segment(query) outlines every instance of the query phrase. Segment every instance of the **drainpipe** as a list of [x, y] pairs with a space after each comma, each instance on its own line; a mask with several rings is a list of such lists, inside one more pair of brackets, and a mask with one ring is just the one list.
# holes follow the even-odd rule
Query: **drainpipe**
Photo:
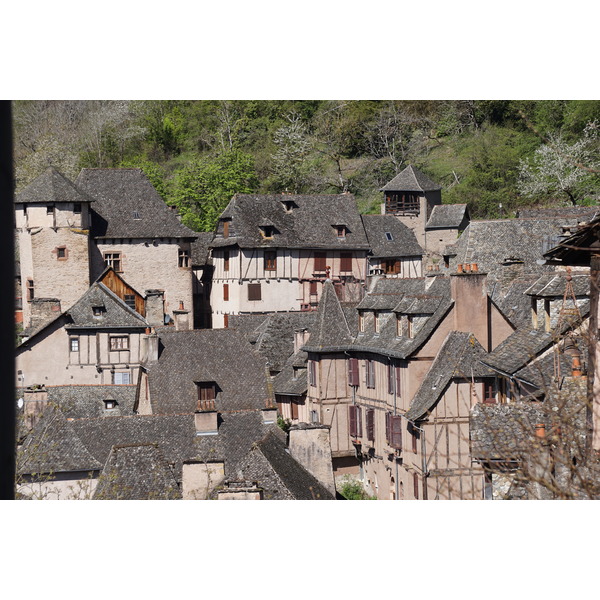
[[[393, 412], [394, 416], [397, 416], [397, 379], [394, 372], [393, 401]], [[396, 500], [399, 500], [399, 485], [398, 476], [399, 472], [398, 467], [398, 463], [397, 459], [394, 460], [395, 468], [395, 494]], [[391, 357], [388, 356], [388, 361], [391, 367], [392, 363], [393, 365]]]

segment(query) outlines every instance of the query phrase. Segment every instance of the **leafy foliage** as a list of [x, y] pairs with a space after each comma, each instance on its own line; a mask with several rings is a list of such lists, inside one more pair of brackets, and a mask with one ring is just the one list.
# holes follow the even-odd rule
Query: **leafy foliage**
[[376, 498], [367, 494], [360, 481], [353, 479], [345, 478], [340, 488], [340, 493], [346, 500], [374, 500]]

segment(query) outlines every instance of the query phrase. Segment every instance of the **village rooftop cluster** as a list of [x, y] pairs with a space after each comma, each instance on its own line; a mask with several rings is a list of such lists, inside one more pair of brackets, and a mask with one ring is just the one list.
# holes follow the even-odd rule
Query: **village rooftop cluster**
[[410, 165], [381, 189], [381, 215], [360, 215], [353, 195], [236, 194], [223, 212], [213, 233], [197, 233], [183, 226], [140, 169], [83, 169], [74, 182], [51, 167], [15, 197], [18, 318], [23, 327], [16, 353], [19, 412], [18, 495], [24, 498], [158, 499], [341, 499], [345, 487], [358, 485], [365, 497], [396, 500], [427, 499], [600, 498], [597, 458], [600, 442], [595, 380], [598, 313], [597, 261], [599, 220], [594, 207], [523, 210], [512, 219], [472, 221], [466, 204], [442, 205], [441, 187]]

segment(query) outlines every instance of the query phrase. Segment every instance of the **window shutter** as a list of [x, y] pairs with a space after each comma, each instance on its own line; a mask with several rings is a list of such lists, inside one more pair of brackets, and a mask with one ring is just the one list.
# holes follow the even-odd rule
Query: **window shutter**
[[314, 387], [316, 386], [316, 367], [315, 362], [314, 360], [310, 360], [309, 362], [308, 360], [309, 374], [309, 384]]
[[366, 360], [366, 387], [371, 389], [375, 388], [375, 375], [374, 362], [371, 360]]
[[229, 271], [229, 266], [230, 254], [228, 250], [224, 250], [223, 256], [224, 264], [224, 271]]
[[314, 252], [314, 270], [317, 272], [324, 272], [326, 269], [326, 252]]
[[223, 287], [223, 300], [225, 301], [229, 301], [229, 286], [228, 284], [224, 284]]
[[367, 439], [370, 441], [374, 441], [375, 438], [374, 433], [374, 419], [375, 413], [374, 409], [368, 409], [366, 412], [366, 421]]
[[391, 444], [391, 413], [387, 412], [385, 416], [385, 421], [386, 441], [390, 446]]
[[248, 284], [248, 301], [261, 301], [261, 286], [260, 282], [255, 284]]
[[361, 409], [358, 405], [356, 408], [357, 434], [358, 436], [362, 436], [363, 435], [362, 426], [362, 411]]
[[394, 371], [395, 369], [395, 388], [396, 396], [399, 397], [401, 396], [401, 392], [402, 388], [401, 383], [402, 370], [400, 366], [401, 365], [396, 365]]
[[401, 265], [400, 260], [396, 260], [394, 266], [394, 272], [395, 274], [399, 274], [401, 271]]
[[352, 270], [352, 253], [341, 253], [340, 266], [340, 271], [343, 272], [351, 272]]
[[413, 473], [414, 494], [414, 499], [419, 499], [419, 478], [417, 473]]
[[390, 394], [394, 394], [395, 390], [395, 372], [394, 365], [390, 363], [389, 362], [387, 366], [388, 378], [388, 393]]
[[349, 425], [350, 435], [356, 437], [357, 435], [357, 407], [351, 404], [348, 408], [349, 420]]
[[390, 446], [396, 449], [402, 449], [402, 417], [398, 415], [399, 416], [394, 416], [390, 415]]
[[358, 359], [354, 358], [348, 358], [348, 382], [350, 386], [359, 386], [359, 378]]

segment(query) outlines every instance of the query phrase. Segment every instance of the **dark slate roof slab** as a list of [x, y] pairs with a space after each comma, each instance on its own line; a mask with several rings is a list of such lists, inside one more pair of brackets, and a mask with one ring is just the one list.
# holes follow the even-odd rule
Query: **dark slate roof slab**
[[64, 176], [55, 167], [47, 167], [49, 168], [19, 193], [15, 195], [15, 203], [25, 203], [29, 204], [38, 203], [46, 204], [53, 203], [89, 203], [94, 202], [94, 198]]
[[438, 191], [443, 188], [434, 182], [415, 167], [409, 165], [384, 186], [379, 191], [408, 191], [419, 192]]

